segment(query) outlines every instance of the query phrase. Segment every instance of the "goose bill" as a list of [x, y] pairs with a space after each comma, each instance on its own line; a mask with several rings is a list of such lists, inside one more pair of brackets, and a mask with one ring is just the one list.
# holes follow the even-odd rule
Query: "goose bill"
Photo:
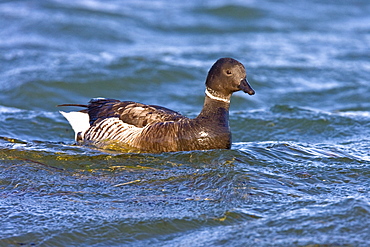
[[249, 94], [250, 95], [254, 95], [255, 93], [255, 92], [252, 88], [247, 80], [248, 79], [243, 79], [240, 84], [239, 87], [242, 91]]

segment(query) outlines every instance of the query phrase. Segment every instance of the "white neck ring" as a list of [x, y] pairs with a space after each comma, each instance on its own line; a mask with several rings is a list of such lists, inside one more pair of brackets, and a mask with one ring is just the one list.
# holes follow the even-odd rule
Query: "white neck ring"
[[210, 91], [209, 89], [208, 91], [208, 86], [205, 91], [205, 93], [209, 98], [220, 101], [227, 103], [230, 103], [230, 100], [228, 98], [224, 98], [213, 95]]

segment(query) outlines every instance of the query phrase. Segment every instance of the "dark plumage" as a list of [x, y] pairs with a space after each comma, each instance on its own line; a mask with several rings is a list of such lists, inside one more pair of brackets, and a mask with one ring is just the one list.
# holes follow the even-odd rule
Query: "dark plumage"
[[231, 134], [228, 123], [230, 98], [233, 92], [240, 91], [253, 95], [254, 91], [248, 83], [244, 66], [233, 58], [221, 58], [211, 67], [206, 80], [206, 95], [203, 109], [195, 119], [189, 119], [179, 113], [163, 107], [152, 105], [146, 105], [134, 102], [100, 98], [91, 100], [88, 105], [66, 104], [60, 106], [73, 106], [86, 107], [83, 111], [69, 113], [61, 112], [71, 124], [76, 134], [76, 141], [102, 146], [112, 143], [148, 152], [164, 152], [214, 149], [229, 149], [231, 145]]

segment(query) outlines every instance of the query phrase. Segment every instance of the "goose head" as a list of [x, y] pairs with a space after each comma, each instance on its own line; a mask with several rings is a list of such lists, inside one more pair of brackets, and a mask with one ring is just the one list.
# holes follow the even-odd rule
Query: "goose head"
[[229, 99], [233, 92], [242, 91], [251, 95], [255, 94], [255, 92], [250, 85], [247, 80], [245, 67], [241, 63], [234, 59], [230, 58], [221, 58], [215, 62], [209, 71], [206, 81], [206, 92], [207, 96], [212, 97], [224, 99]]

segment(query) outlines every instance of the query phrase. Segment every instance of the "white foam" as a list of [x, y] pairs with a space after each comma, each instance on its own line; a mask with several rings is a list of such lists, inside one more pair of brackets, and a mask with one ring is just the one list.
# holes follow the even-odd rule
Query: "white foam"
[[12, 107], [8, 107], [2, 106], [0, 104], [0, 113], [15, 113], [22, 112], [23, 110], [16, 108]]

